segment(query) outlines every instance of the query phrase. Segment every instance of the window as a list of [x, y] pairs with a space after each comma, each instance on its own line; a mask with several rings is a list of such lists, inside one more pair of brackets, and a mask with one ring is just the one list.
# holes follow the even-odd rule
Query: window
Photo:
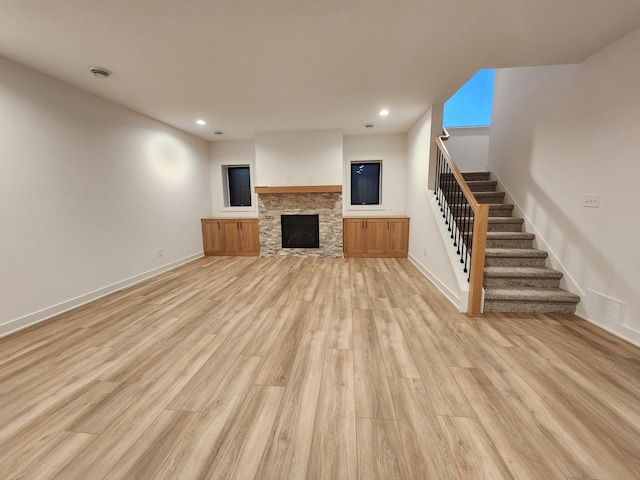
[[489, 126], [491, 122], [492, 103], [494, 84], [494, 69], [480, 70], [463, 85], [444, 105], [444, 118], [443, 123], [445, 127], [468, 127]]
[[225, 207], [247, 207], [251, 206], [251, 192], [250, 169], [248, 165], [241, 166], [226, 166], [226, 190]]
[[351, 162], [351, 205], [380, 205], [381, 191], [381, 161], [376, 161], [372, 162]]

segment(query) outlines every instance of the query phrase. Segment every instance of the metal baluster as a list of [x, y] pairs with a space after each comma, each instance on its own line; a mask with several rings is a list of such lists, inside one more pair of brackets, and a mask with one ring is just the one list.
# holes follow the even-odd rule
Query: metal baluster
[[446, 210], [448, 202], [448, 197], [447, 199], [449, 186], [448, 179], [448, 171], [449, 169], [448, 164], [445, 164], [444, 169], [445, 171], [444, 182], [443, 203], [443, 218], [445, 218], [445, 224], [449, 224], [447, 222], [447, 215]]
[[[456, 223], [457, 233], [456, 237], [457, 241], [457, 253], [459, 256], [461, 248], [460, 246], [462, 239], [461, 211], [462, 203], [464, 199], [464, 195], [461, 188], [458, 183], [458, 195], [456, 203]], [[454, 239], [454, 246], [456, 246], [456, 242]]]
[[465, 274], [466, 272], [466, 257], [468, 249], [467, 246], [467, 239], [469, 235], [469, 221], [468, 216], [469, 206], [469, 202], [467, 202], [467, 198], [465, 196], [464, 202], [461, 213], [462, 217], [462, 228], [463, 232], [462, 243], [462, 250], [460, 253], [460, 263], [465, 263]]
[[453, 245], [456, 246], [456, 234], [455, 230], [456, 224], [455, 218], [458, 198], [458, 193], [460, 188], [457, 179], [452, 174], [453, 189], [451, 203], [452, 201], [451, 224], [451, 239], [454, 239]]
[[438, 194], [438, 189], [440, 185], [440, 181], [439, 174], [441, 166], [441, 161], [442, 154], [439, 147], [437, 147], [436, 171], [435, 184], [435, 186], [434, 193], [438, 199], [438, 204], [440, 204], [440, 200]]

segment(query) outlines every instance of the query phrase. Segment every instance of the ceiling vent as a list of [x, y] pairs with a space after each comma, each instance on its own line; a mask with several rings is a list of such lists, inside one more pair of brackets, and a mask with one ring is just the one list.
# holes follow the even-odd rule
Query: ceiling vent
[[104, 68], [100, 67], [89, 67], [89, 71], [96, 77], [104, 79], [108, 78], [111, 76], [111, 72], [108, 70]]

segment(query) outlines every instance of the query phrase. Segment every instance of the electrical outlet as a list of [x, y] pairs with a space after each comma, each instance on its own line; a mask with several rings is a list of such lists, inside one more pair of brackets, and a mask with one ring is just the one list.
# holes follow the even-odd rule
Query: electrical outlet
[[594, 208], [599, 208], [600, 206], [600, 194], [585, 194], [584, 197], [583, 203], [583, 207]]
[[424, 251], [424, 255], [426, 258], [427, 254], [427, 250], [425, 247]]
[[161, 247], [159, 250], [158, 248], [158, 257], [162, 257], [163, 255], [163, 251]]
[[284, 178], [285, 183], [288, 183], [286, 184], [290, 183], [290, 176], [288, 175], [287, 174]]

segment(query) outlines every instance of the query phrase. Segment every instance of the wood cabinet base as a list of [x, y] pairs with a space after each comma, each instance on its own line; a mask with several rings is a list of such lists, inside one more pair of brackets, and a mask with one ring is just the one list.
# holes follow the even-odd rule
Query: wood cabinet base
[[207, 218], [201, 220], [202, 225], [203, 243], [204, 252], [205, 256], [260, 256], [260, 250], [258, 223], [258, 219]]
[[348, 217], [343, 219], [343, 257], [348, 258], [407, 258], [408, 254], [409, 222], [409, 217]]

